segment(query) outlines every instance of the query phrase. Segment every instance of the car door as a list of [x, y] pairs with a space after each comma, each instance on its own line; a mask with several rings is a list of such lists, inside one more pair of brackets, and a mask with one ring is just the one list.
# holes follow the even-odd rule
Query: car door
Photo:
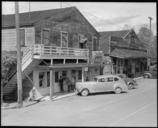
[[113, 90], [114, 82], [114, 78], [112, 77], [107, 77], [107, 81], [104, 87], [104, 90], [107, 91], [112, 91]]
[[108, 78], [100, 78], [98, 81], [97, 92], [103, 92], [111, 90], [111, 84], [112, 83], [108, 82]]

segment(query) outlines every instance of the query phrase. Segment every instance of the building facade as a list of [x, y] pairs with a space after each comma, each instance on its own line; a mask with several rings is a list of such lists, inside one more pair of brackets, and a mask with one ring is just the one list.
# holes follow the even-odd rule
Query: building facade
[[107, 56], [111, 57], [112, 61], [112, 65], [111, 65], [113, 70], [110, 72], [115, 74], [120, 73], [124, 73], [128, 75], [130, 77], [137, 77], [147, 69], [147, 51], [144, 45], [139, 39], [133, 29], [131, 30], [114, 31], [100, 32], [101, 35], [100, 40], [100, 47], [102, 51], [103, 51], [105, 56]]
[[[33, 86], [38, 90], [41, 95], [47, 95], [62, 91], [60, 87], [60, 81], [62, 77], [63, 91], [68, 91], [68, 83], [70, 83], [75, 79], [76, 83], [78, 81], [90, 80], [94, 78], [92, 77], [100, 74], [100, 66], [97, 61], [97, 54], [102, 60], [102, 52], [99, 51], [99, 33], [95, 29], [85, 18], [79, 11], [76, 7], [68, 7], [70, 8], [54, 9], [55, 10], [38, 11], [27, 13], [20, 13], [20, 37], [21, 47], [23, 54], [22, 59], [23, 87], [24, 97], [27, 97], [29, 91], [25, 91], [32, 89]], [[15, 20], [14, 15], [2, 15], [2, 51], [16, 51], [16, 39]], [[8, 83], [4, 88], [4, 90], [10, 90], [3, 94], [5, 95], [9, 95], [9, 92], [13, 91], [17, 87], [16, 76], [16, 70], [15, 70]]]

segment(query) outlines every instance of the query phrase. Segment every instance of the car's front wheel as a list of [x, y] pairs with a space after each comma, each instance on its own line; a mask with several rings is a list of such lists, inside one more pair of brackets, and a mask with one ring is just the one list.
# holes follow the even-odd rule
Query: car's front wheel
[[115, 89], [115, 93], [118, 94], [122, 92], [122, 88], [118, 87], [116, 88]]
[[81, 95], [84, 96], [88, 96], [89, 92], [89, 90], [88, 89], [84, 89], [81, 91]]

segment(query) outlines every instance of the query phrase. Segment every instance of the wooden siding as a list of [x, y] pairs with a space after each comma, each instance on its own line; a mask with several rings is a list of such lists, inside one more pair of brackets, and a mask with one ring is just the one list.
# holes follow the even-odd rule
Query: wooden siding
[[[2, 38], [2, 50], [9, 51], [15, 51], [16, 49], [16, 30], [15, 28], [13, 29], [3, 29], [2, 32], [2, 36], [1, 34]], [[20, 29], [25, 29], [25, 46], [31, 45], [34, 44], [35, 40], [34, 28], [32, 27], [30, 27], [28, 28], [25, 27]]]

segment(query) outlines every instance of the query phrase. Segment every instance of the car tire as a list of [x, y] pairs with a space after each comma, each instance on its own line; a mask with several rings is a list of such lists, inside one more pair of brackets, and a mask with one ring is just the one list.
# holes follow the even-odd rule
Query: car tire
[[89, 92], [89, 90], [88, 89], [84, 89], [81, 91], [81, 95], [84, 96], [88, 96]]
[[129, 89], [133, 89], [134, 88], [134, 84], [133, 83], [129, 83], [128, 87], [129, 85]]
[[150, 78], [150, 76], [146, 74], [144, 76], [145, 80], [146, 78]]
[[120, 94], [122, 92], [122, 88], [118, 87], [116, 89], [115, 87], [115, 92], [116, 94]]

